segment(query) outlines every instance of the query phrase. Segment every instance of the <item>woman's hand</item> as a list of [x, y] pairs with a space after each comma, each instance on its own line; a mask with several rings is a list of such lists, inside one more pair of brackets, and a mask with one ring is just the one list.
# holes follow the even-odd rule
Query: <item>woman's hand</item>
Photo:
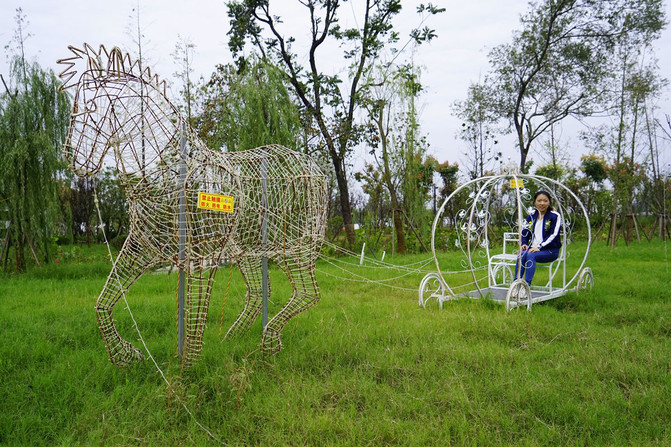
[[520, 250], [520, 251], [524, 251], [528, 249], [528, 245], [525, 244], [521, 245]]
[[539, 252], [540, 251], [539, 248], [533, 247], [529, 249], [529, 253]]

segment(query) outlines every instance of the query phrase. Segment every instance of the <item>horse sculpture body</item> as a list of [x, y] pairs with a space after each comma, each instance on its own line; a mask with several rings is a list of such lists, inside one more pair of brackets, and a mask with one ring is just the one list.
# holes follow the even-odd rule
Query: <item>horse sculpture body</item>
[[[209, 150], [189, 127], [165, 95], [165, 85], [116, 48], [108, 52], [101, 46], [98, 51], [85, 44], [84, 50], [69, 47], [75, 56], [58, 61], [68, 66], [61, 74], [64, 90], [75, 85], [76, 91], [69, 133], [64, 149], [68, 161], [77, 176], [96, 175], [106, 159], [115, 163], [129, 205], [130, 231], [95, 306], [99, 326], [112, 363], [123, 366], [142, 358], [142, 353], [120, 336], [115, 327], [112, 314], [114, 306], [130, 286], [150, 267], [170, 262], [186, 274], [185, 335], [182, 367], [191, 365], [200, 355], [214, 273], [223, 258], [236, 260], [247, 286], [246, 305], [226, 336], [236, 335], [249, 328], [260, 312], [262, 291], [261, 266], [263, 258], [272, 259], [284, 272], [295, 289], [289, 301], [265, 326], [262, 341], [263, 352], [277, 352], [281, 348], [280, 331], [292, 317], [314, 305], [319, 300], [319, 291], [314, 275], [315, 262], [324, 238], [326, 213], [326, 179], [316, 164], [306, 155], [275, 145], [245, 151], [222, 153]], [[180, 243], [180, 227], [186, 230]]]

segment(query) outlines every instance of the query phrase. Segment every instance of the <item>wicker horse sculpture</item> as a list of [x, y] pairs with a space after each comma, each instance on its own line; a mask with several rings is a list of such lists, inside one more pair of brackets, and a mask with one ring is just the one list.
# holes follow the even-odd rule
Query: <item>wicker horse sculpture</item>
[[[280, 331], [291, 318], [314, 305], [319, 299], [319, 290], [314, 275], [315, 262], [324, 239], [326, 214], [326, 179], [316, 163], [306, 155], [275, 145], [244, 151], [223, 153], [209, 150], [166, 97], [165, 83], [115, 48], [108, 52], [102, 45], [97, 51], [86, 43], [83, 49], [69, 47], [73, 56], [57, 61], [67, 67], [59, 74], [63, 83], [60, 89], [76, 88], [69, 132], [64, 148], [66, 158], [77, 176], [90, 176], [99, 172], [104, 163], [114, 163], [127, 199], [130, 222], [130, 231], [95, 306], [98, 323], [112, 363], [122, 366], [143, 358], [142, 353], [119, 335], [115, 327], [112, 313], [115, 305], [132, 284], [148, 269], [158, 264], [171, 263], [185, 273], [185, 338], [181, 367], [189, 367], [200, 355], [215, 270], [223, 259], [231, 259], [237, 262], [247, 287], [246, 305], [225, 336], [236, 335], [248, 329], [260, 313], [262, 290], [261, 266], [263, 257], [272, 260], [283, 270], [294, 288], [288, 303], [265, 325], [261, 345], [264, 352], [275, 353], [281, 349]], [[180, 220], [185, 231], [180, 245]]]

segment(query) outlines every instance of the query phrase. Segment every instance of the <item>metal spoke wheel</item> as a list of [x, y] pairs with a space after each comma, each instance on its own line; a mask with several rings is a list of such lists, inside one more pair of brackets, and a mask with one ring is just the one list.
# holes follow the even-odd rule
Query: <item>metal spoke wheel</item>
[[593, 288], [594, 282], [593, 272], [590, 267], [585, 267], [581, 272], [578, 281], [576, 290], [579, 294], [582, 291], [589, 291]]
[[524, 279], [516, 279], [510, 286], [507, 293], [505, 303], [506, 307], [506, 311], [510, 311], [511, 309], [526, 305], [527, 310], [531, 310], [531, 291], [529, 286]]
[[492, 267], [491, 274], [491, 285], [502, 285], [507, 283], [507, 281], [511, 281], [514, 277], [513, 271], [511, 265], [506, 265], [500, 264]]
[[443, 284], [439, 274], [435, 272], [430, 272], [421, 280], [419, 288], [419, 306], [425, 307], [428, 300], [432, 298], [436, 298], [441, 306], [442, 308], [442, 299], [445, 295]]

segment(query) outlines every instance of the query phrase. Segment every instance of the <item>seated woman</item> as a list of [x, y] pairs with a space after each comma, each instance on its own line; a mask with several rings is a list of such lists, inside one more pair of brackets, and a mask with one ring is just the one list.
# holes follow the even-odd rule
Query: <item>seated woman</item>
[[[526, 217], [521, 234], [522, 243], [516, 267], [515, 278], [523, 276], [530, 286], [538, 263], [548, 263], [557, 259], [560, 253], [561, 243], [561, 217], [559, 213], [553, 210], [549, 192], [539, 190], [534, 197], [535, 211]], [[521, 262], [521, 272], [519, 272], [520, 260]]]

